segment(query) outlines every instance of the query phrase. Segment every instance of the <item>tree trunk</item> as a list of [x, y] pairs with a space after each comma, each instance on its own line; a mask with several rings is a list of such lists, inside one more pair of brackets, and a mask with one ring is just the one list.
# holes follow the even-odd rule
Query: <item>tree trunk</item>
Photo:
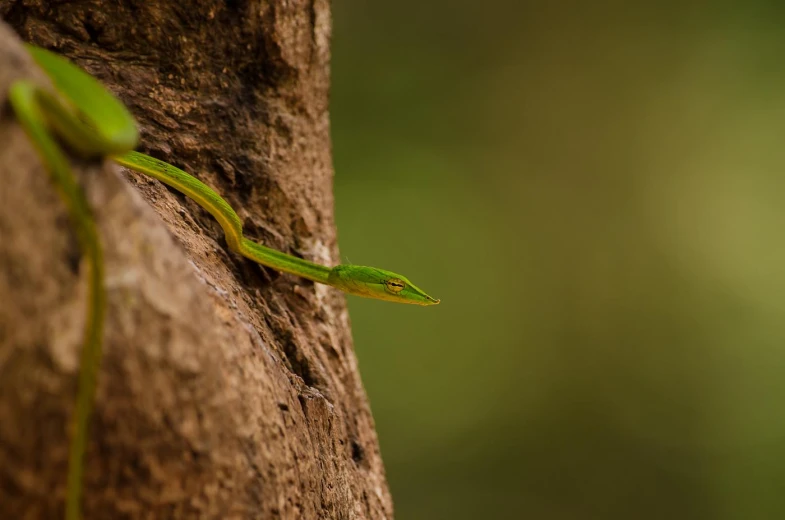
[[[84, 518], [252, 518], [331, 519], [392, 518], [392, 508], [371, 415], [358, 373], [344, 297], [333, 289], [266, 269], [229, 252], [218, 224], [193, 202], [156, 181], [112, 166], [73, 162], [96, 215], [106, 255], [108, 301], [104, 353], [86, 457]], [[328, 111], [330, 17], [328, 0], [220, 1], [162, 0], [80, 0], [64, 3], [41, 0], [0, 0], [0, 15], [25, 40], [62, 53], [99, 78], [130, 107], [141, 125], [143, 151], [188, 170], [226, 197], [244, 221], [245, 234], [272, 247], [332, 266], [338, 259], [334, 221]], [[85, 267], [63, 205], [6, 102], [0, 116], [0, 518], [60, 518], [63, 513], [67, 456], [86, 306]], [[10, 83], [22, 77], [44, 79], [7, 25], [0, 23], [0, 97], [5, 100]]]

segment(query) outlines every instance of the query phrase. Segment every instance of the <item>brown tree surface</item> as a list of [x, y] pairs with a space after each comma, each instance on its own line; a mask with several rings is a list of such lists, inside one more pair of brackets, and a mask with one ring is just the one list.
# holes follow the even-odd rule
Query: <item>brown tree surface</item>
[[[103, 360], [87, 455], [84, 500], [84, 518], [280, 518], [328, 519], [392, 518], [392, 507], [370, 411], [357, 369], [344, 296], [329, 288], [265, 269], [228, 251], [219, 225], [195, 203], [154, 180], [107, 165], [75, 162], [75, 169], [93, 207], [106, 252], [108, 304]], [[0, 98], [5, 99], [11, 81], [24, 77], [43, 78], [22, 48], [20, 38], [62, 53], [99, 78], [132, 109], [142, 128], [141, 150], [186, 169], [223, 194], [244, 221], [246, 234], [277, 249], [333, 266], [338, 258], [334, 223], [328, 109], [330, 18], [328, 0], [218, 1], [0, 0], [0, 31]], [[58, 518], [63, 512], [70, 419], [74, 404], [85, 309], [85, 267], [62, 203], [6, 102], [0, 113], [0, 518]]]

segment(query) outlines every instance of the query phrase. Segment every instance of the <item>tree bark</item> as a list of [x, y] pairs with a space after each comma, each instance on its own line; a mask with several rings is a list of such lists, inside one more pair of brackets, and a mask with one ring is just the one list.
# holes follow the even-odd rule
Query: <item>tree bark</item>
[[[104, 354], [86, 458], [84, 518], [279, 518], [328, 519], [392, 518], [392, 506], [368, 403], [359, 377], [344, 297], [330, 288], [265, 269], [228, 251], [219, 225], [195, 203], [154, 180], [112, 166], [73, 161], [95, 213], [106, 254], [108, 299]], [[331, 266], [338, 260], [333, 208], [328, 108], [330, 15], [328, 0], [220, 1], [156, 0], [90, 0], [55, 3], [44, 0], [0, 0], [0, 16], [25, 40], [62, 53], [100, 79], [130, 107], [141, 125], [143, 151], [189, 171], [224, 195], [244, 221], [246, 234], [262, 243]], [[5, 102], [0, 113], [0, 514], [4, 518], [57, 518], [63, 515], [67, 455], [85, 313], [85, 268], [61, 200]], [[44, 80], [9, 27], [0, 22], [0, 99], [6, 99], [10, 82], [23, 77]]]

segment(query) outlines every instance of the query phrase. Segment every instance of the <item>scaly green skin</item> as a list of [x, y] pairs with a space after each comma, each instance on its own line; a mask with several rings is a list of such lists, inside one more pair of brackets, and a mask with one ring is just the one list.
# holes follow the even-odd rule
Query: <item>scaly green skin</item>
[[14, 83], [9, 92], [9, 100], [17, 116], [41, 157], [66, 206], [89, 268], [88, 306], [77, 399], [73, 420], [73, 436], [70, 448], [66, 503], [66, 520], [78, 520], [81, 516], [83, 461], [100, 362], [105, 308], [104, 267], [102, 248], [91, 209], [71, 170], [69, 163], [55, 139], [55, 134], [77, 153], [87, 158], [108, 156], [121, 165], [153, 177], [185, 194], [213, 215], [223, 228], [227, 243], [232, 250], [258, 263], [340, 289], [347, 293], [370, 298], [427, 306], [440, 303], [399, 274], [371, 267], [342, 265], [331, 268], [304, 260], [255, 243], [243, 236], [241, 221], [229, 204], [214, 191], [194, 177], [167, 163], [134, 151], [139, 137], [135, 122], [125, 107], [95, 79], [62, 57], [40, 48], [28, 45], [28, 50], [55, 85], [54, 92], [31, 81], [23, 80]]

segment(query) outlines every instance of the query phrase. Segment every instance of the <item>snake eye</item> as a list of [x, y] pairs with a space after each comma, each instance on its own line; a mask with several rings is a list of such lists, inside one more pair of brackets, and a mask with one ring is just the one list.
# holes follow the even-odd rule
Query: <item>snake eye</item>
[[395, 278], [387, 279], [384, 283], [387, 290], [392, 293], [396, 294], [401, 292], [405, 288], [405, 284], [402, 280]]

